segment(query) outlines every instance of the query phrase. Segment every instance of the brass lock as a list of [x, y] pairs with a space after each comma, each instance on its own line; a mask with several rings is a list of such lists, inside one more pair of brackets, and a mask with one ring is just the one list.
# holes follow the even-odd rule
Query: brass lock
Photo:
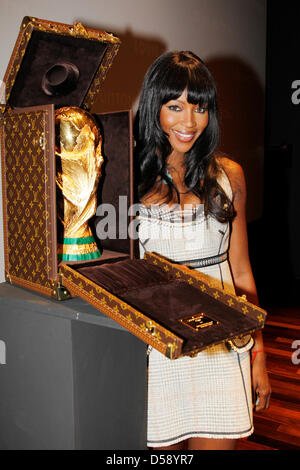
[[45, 136], [43, 132], [39, 137], [34, 137], [32, 141], [34, 146], [36, 147], [39, 146], [43, 151], [45, 148]]
[[247, 302], [247, 298], [245, 294], [242, 295], [237, 297], [241, 300], [239, 301], [243, 301]]
[[44, 151], [45, 147], [45, 136], [43, 132], [39, 138], [39, 144], [40, 146]]
[[175, 344], [173, 343], [168, 343], [165, 355], [166, 355], [166, 357], [172, 360], [176, 358], [174, 356], [175, 350]]

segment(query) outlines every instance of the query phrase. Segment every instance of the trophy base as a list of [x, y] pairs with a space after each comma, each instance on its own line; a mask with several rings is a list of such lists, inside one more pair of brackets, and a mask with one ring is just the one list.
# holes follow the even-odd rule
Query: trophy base
[[98, 248], [93, 236], [88, 237], [72, 238], [64, 238], [62, 242], [58, 244], [58, 260], [63, 261], [85, 261], [90, 260], [97, 259], [101, 257], [101, 253]]

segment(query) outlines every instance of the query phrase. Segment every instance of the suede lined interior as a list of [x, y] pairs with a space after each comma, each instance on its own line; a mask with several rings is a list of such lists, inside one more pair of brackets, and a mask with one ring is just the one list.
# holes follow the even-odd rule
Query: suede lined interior
[[[130, 115], [128, 111], [121, 112], [102, 114], [93, 114], [99, 124], [102, 136], [103, 136], [102, 151], [104, 162], [101, 168], [102, 175], [99, 182], [97, 198], [99, 206], [95, 220], [95, 226], [99, 229], [106, 231], [110, 228], [114, 228], [112, 232], [106, 232], [105, 237], [99, 236], [100, 240], [99, 245], [103, 249], [126, 253], [130, 254], [130, 239], [128, 236], [128, 229], [129, 219], [128, 212], [130, 203]], [[111, 215], [104, 211], [103, 216], [98, 215], [102, 209], [100, 204], [110, 204], [114, 209]], [[110, 226], [105, 224], [105, 220], [110, 220]], [[122, 199], [118, 199], [121, 195]]]
[[[224, 304], [193, 286], [176, 278], [170, 274], [144, 260], [127, 260], [108, 264], [73, 267], [86, 277], [112, 293], [139, 311], [171, 331], [184, 340], [183, 352], [189, 352], [209, 344], [222, 341], [223, 339], [239, 335], [241, 331], [248, 332], [255, 328], [255, 320]], [[193, 315], [203, 313], [219, 323], [196, 331], [181, 323], [179, 319]]]
[[119, 296], [126, 295], [127, 291], [137, 290], [141, 290], [141, 288], [160, 285], [164, 283], [168, 283], [172, 278], [171, 276], [164, 272], [158, 267], [151, 265], [144, 260], [126, 260], [113, 263], [108, 263], [83, 266], [74, 266], [72, 267], [89, 279], [101, 286], [115, 295]]
[[[97, 70], [100, 65], [107, 48], [107, 44], [96, 41], [40, 31], [33, 31], [28, 45], [10, 97], [9, 102], [12, 107], [17, 107], [36, 106], [46, 104], [54, 103], [55, 107], [72, 106], [80, 106], [83, 101]], [[42, 86], [43, 80], [49, 71], [57, 64], [62, 64], [64, 63], [73, 64], [79, 71], [79, 76], [73, 88], [67, 87], [61, 87], [61, 92], [56, 95], [50, 96], [44, 91]]]

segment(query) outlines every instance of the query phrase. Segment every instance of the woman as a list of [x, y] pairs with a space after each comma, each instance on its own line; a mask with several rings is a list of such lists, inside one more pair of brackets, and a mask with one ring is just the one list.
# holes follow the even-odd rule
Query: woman
[[[176, 262], [185, 263], [194, 269], [198, 269], [220, 281], [220, 286], [240, 294], [246, 294], [249, 301], [257, 304], [258, 300], [248, 254], [245, 210], [246, 190], [242, 168], [225, 156], [216, 153], [218, 141], [218, 125], [216, 92], [214, 80], [204, 63], [192, 52], [170, 52], [159, 57], [149, 69], [144, 80], [136, 122], [136, 147], [139, 197], [141, 202], [139, 233], [141, 258], [145, 250], [157, 252]], [[256, 332], [253, 340], [240, 354], [223, 344], [211, 347], [194, 357], [185, 357], [171, 361], [152, 348], [149, 355], [148, 415], [148, 447], [167, 449], [234, 449], [238, 438], [246, 437], [253, 432], [251, 385], [251, 371], [257, 411], [268, 408], [270, 389], [267, 373], [261, 332]], [[252, 346], [252, 365], [251, 369], [249, 350]]]

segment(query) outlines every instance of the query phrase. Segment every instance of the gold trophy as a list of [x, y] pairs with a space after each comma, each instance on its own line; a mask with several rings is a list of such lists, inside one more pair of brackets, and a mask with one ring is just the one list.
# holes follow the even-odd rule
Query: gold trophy
[[56, 130], [56, 152], [58, 167], [56, 181], [60, 194], [58, 202], [58, 215], [63, 227], [63, 240], [59, 241], [58, 248], [58, 259], [66, 261], [79, 261], [96, 259], [101, 256], [89, 225], [90, 218], [95, 214], [97, 206], [97, 190], [103, 159], [101, 152], [101, 146], [102, 140], [99, 128], [94, 118], [87, 112], [80, 108], [74, 107], [66, 107], [57, 109], [55, 122]]

